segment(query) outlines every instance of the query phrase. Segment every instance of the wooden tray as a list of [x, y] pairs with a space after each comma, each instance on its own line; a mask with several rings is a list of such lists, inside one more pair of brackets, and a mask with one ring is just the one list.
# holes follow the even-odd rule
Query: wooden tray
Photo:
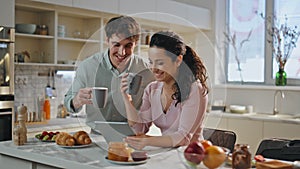
[[293, 168], [292, 164], [286, 163], [287, 162], [283, 162], [276, 160], [270, 160], [272, 161], [260, 162], [256, 162], [256, 169], [291, 169]]

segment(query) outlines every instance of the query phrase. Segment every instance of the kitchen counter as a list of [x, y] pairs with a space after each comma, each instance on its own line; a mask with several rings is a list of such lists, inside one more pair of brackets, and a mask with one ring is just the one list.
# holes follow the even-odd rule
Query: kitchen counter
[[212, 111], [208, 113], [207, 112], [207, 116], [219, 117], [223, 117], [241, 119], [254, 120], [263, 121], [276, 122], [294, 124], [300, 124], [300, 116], [292, 115], [279, 114], [279, 115], [266, 114], [258, 113], [246, 113], [242, 114], [226, 112], [218, 111]]
[[83, 130], [87, 132], [90, 132], [90, 127], [88, 127], [85, 123], [85, 118], [79, 117], [70, 117], [66, 118], [54, 118], [49, 120], [48, 119], [46, 123], [37, 123], [39, 124], [32, 123], [28, 123], [26, 124], [27, 128], [28, 138], [33, 137], [34, 135], [43, 131], [57, 131], [74, 132], [79, 130]]
[[55, 144], [57, 143], [41, 142], [34, 139], [30, 139], [29, 142], [22, 146], [15, 146], [12, 141], [0, 142], [0, 161], [1, 165], [0, 168], [6, 169], [7, 168], [13, 169], [46, 168], [83, 168], [87, 169], [104, 168], [134, 168], [138, 169], [153, 168], [170, 168], [185, 169], [178, 156], [176, 149], [166, 150], [162, 150], [162, 153], [154, 154], [148, 159], [147, 163], [139, 165], [129, 166], [131, 165], [119, 165], [108, 162], [105, 158], [107, 151], [99, 146], [98, 145], [104, 144], [103, 136], [99, 135], [91, 135], [93, 142], [91, 146], [87, 147], [74, 149], [68, 148], [63, 148]]

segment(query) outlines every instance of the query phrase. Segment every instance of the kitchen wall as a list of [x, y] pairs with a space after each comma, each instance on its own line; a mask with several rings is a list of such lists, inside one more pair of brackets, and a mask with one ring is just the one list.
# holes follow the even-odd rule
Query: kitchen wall
[[[36, 102], [38, 97], [45, 97], [45, 88], [48, 82], [47, 75], [50, 67], [40, 66], [20, 66], [16, 65], [15, 68], [15, 75], [16, 73], [15, 82], [15, 106], [18, 106], [22, 104], [26, 105], [28, 109], [28, 112], [37, 112], [37, 107]], [[57, 97], [53, 99], [50, 99], [51, 107], [51, 118], [55, 118], [57, 110], [58, 105], [63, 103], [64, 95], [66, 93], [72, 82], [72, 76], [63, 75], [58, 73], [55, 77], [55, 86]], [[52, 82], [52, 78], [50, 78], [50, 86], [53, 87]], [[58, 70], [58, 68], [55, 69]]]

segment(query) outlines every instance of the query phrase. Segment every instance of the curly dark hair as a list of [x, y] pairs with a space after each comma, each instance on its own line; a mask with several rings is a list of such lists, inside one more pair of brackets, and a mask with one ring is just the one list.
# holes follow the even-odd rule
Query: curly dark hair
[[136, 21], [134, 18], [127, 16], [120, 16], [112, 18], [106, 23], [105, 28], [106, 37], [110, 39], [113, 34], [124, 34], [125, 36], [125, 37], [134, 39], [134, 40], [138, 41], [140, 36], [141, 31], [140, 30], [140, 26]]
[[156, 47], [161, 48], [166, 50], [166, 55], [170, 57], [174, 62], [179, 55], [183, 55], [183, 63], [180, 65], [178, 75], [173, 86], [175, 91], [172, 96], [173, 100], [177, 100], [176, 104], [182, 102], [187, 99], [190, 93], [191, 88], [191, 84], [197, 80], [199, 80], [205, 89], [202, 94], [204, 96], [208, 94], [209, 90], [206, 82], [208, 77], [206, 68], [203, 63], [198, 54], [190, 47], [184, 44], [183, 40], [180, 36], [175, 33], [171, 31], [160, 31], [152, 35], [150, 43], [150, 47]]

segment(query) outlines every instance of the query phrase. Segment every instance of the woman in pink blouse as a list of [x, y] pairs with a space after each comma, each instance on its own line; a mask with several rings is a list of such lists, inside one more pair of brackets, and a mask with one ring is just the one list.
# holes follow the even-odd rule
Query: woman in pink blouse
[[154, 124], [161, 130], [162, 136], [144, 137], [128, 137], [124, 139], [131, 147], [138, 149], [142, 149], [146, 146], [171, 147], [175, 147], [189, 144], [192, 141], [203, 139], [202, 134], [202, 123], [206, 110], [208, 98], [208, 88], [206, 83], [207, 77], [206, 69], [200, 58], [194, 50], [184, 44], [182, 38], [173, 32], [169, 31], [161, 31], [156, 33], [151, 37], [149, 53], [149, 58], [150, 68], [156, 80], [148, 85], [144, 91], [142, 105], [138, 112], [131, 103], [131, 96], [126, 93], [127, 87], [127, 74], [122, 77], [121, 88], [123, 99], [125, 103], [126, 111], [129, 125], [139, 134], [144, 134], [148, 132], [150, 126]]

